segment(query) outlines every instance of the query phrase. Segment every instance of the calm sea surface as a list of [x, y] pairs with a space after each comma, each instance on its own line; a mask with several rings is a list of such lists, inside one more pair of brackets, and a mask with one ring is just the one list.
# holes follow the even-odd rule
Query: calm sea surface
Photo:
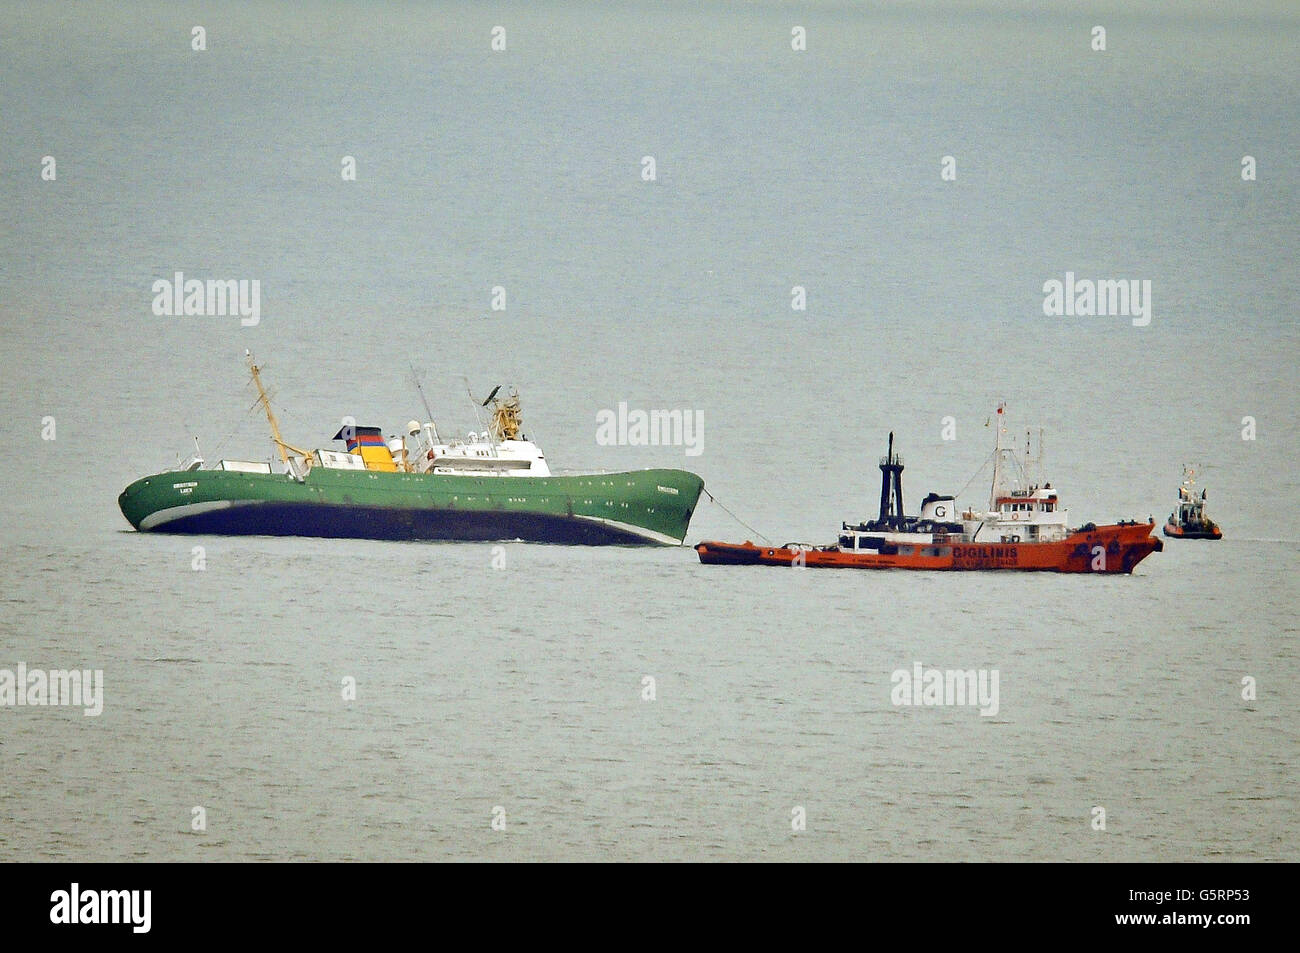
[[[0, 435], [0, 667], [103, 669], [105, 709], [0, 707], [0, 859], [1300, 860], [1297, 413], [1300, 163], [1300, 13], [1290, 4], [1086, 4], [1043, 13], [1028, 4], [566, 4], [239, 4], [236, 8], [135, 3], [5, 6], [0, 34]], [[1184, 462], [1198, 462], [1223, 542], [1170, 544], [1127, 577], [783, 571], [702, 567], [688, 549], [564, 548], [492, 545], [169, 537], [133, 533], [115, 506], [122, 487], [190, 451], [262, 460], [271, 448], [242, 364], [245, 347], [258, 354], [291, 443], [325, 446], [344, 414], [393, 430], [421, 411], [407, 365], [418, 368], [444, 434], [477, 425], [464, 387], [518, 386], [528, 430], [560, 470], [679, 466], [698, 471], [719, 499], [773, 541], [832, 542], [840, 521], [873, 515], [886, 433], [898, 434], [909, 510], [930, 489], [981, 501], [993, 406], [1006, 399], [1014, 424], [1044, 427], [1048, 473], [1077, 523], [1168, 514]], [[914, 665], [1000, 672], [999, 712], [892, 705], [890, 673]], [[261, 319], [154, 316], [151, 285], [174, 274], [261, 281]], [[1152, 281], [1152, 319], [1043, 315], [1043, 283], [1066, 275]], [[704, 448], [597, 446], [596, 413], [619, 404], [702, 412]], [[687, 541], [753, 536], [717, 506], [702, 501]], [[1107, 50], [1088, 48], [1095, 24], [1106, 26]], [[792, 27], [807, 29], [807, 51], [791, 50]]]

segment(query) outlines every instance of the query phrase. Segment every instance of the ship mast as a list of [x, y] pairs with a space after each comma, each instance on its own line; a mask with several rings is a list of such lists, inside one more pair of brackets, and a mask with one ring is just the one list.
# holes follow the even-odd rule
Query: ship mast
[[441, 442], [438, 433], [431, 408], [423, 390], [421, 382], [412, 364], [410, 364], [412, 379], [418, 392], [427, 415], [427, 419], [432, 430], [432, 438], [435, 444]]
[[278, 422], [271, 408], [268, 396], [260, 378], [260, 370], [249, 350], [246, 349], [246, 357], [253, 381], [258, 391], [259, 399], [267, 418], [272, 434], [273, 440], [288, 471], [291, 469], [290, 461], [287, 450], [293, 450], [297, 453], [307, 456], [306, 452], [290, 446], [283, 441], [279, 428]]
[[1002, 461], [1004, 448], [1002, 443], [1003, 427], [1004, 403], [999, 403], [995, 416], [996, 436], [993, 476], [990, 495], [989, 512], [997, 511], [997, 496], [1002, 485]]
[[1035, 482], [1041, 486], [1046, 484], [1046, 473], [1044, 465], [1044, 456], [1043, 429], [1040, 425], [1038, 433], [1038, 453], [1036, 461], [1036, 467]]
[[904, 513], [901, 482], [901, 473], [904, 468], [901, 457], [893, 452], [894, 435], [891, 430], [889, 437], [887, 455], [881, 459], [879, 467], [882, 472], [882, 483], [880, 503], [879, 522], [890, 527], [896, 527], [902, 524]]

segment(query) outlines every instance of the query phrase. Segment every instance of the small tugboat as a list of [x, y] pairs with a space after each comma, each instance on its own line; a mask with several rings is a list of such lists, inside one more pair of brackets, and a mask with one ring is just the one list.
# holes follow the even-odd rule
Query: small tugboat
[[695, 547], [702, 563], [821, 567], [968, 570], [994, 569], [1080, 573], [1130, 573], [1143, 558], [1163, 547], [1153, 533], [1155, 522], [1126, 521], [1100, 526], [1090, 523], [1076, 529], [1068, 529], [1068, 518], [1051, 483], [1030, 482], [1028, 448], [1023, 466], [1013, 449], [1004, 446], [1004, 406], [997, 407], [997, 438], [993, 458], [993, 481], [988, 510], [957, 512], [955, 497], [931, 493], [923, 499], [919, 516], [904, 516], [901, 476], [905, 465], [894, 451], [891, 432], [887, 454], [879, 463], [882, 477], [879, 517], [873, 521], [843, 525], [837, 545], [817, 547], [796, 544], [774, 547], [706, 541]]
[[541, 450], [522, 433], [518, 394], [499, 397], [500, 386], [480, 406], [491, 409], [491, 424], [464, 440], [440, 438], [426, 402], [429, 422], [409, 421], [404, 435], [385, 438], [380, 428], [345, 425], [332, 439], [343, 442], [346, 450], [300, 450], [283, 440], [257, 365], [248, 353], [249, 368], [280, 459], [278, 463], [224, 459], [207, 468], [198, 452], [176, 469], [144, 477], [127, 486], [118, 499], [123, 516], [139, 531], [197, 534], [300, 536], [397, 540], [517, 540], [571, 544], [681, 544], [704, 484], [698, 475], [678, 469], [650, 469], [626, 472], [553, 475]]
[[1177, 508], [1169, 517], [1163, 529], [1164, 535], [1169, 538], [1186, 539], [1204, 539], [1217, 540], [1222, 538], [1222, 533], [1218, 525], [1205, 512], [1207, 493], [1202, 488], [1198, 498], [1195, 483], [1195, 468], [1184, 464], [1184, 479], [1179, 488], [1179, 498]]

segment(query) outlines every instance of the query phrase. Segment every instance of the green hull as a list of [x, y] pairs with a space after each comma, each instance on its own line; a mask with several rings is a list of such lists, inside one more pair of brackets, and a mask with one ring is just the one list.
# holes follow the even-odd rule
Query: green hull
[[135, 481], [118, 497], [122, 513], [136, 530], [192, 534], [304, 536], [412, 540], [513, 540], [578, 544], [682, 544], [704, 482], [694, 473], [672, 469], [546, 477], [500, 476], [489, 477], [315, 468], [300, 482], [287, 475], [207, 470], [163, 472]]

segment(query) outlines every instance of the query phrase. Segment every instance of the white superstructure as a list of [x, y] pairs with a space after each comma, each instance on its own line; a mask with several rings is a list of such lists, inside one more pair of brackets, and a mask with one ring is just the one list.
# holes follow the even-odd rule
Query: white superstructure
[[405, 439], [401, 441], [401, 458], [396, 451], [393, 456], [418, 473], [463, 474], [487, 476], [551, 476], [549, 468], [541, 449], [531, 441], [520, 439], [496, 439], [490, 431], [470, 432], [465, 440], [440, 441], [432, 424], [420, 425], [412, 420]]
[[1059, 541], [1069, 535], [1068, 512], [1060, 506], [1057, 494], [1050, 482], [1039, 485], [1031, 482], [1031, 473], [1041, 468], [1041, 439], [1038, 459], [1031, 459], [1027, 434], [1023, 458], [1007, 444], [1004, 405], [999, 405], [996, 414], [996, 437], [994, 455], [994, 473], [988, 509], [983, 512], [968, 508], [961, 516], [964, 537], [970, 542], [1046, 542]]
[[970, 507], [958, 513], [954, 497], [931, 493], [923, 500], [919, 517], [903, 516], [901, 481], [902, 459], [893, 452], [893, 434], [887, 456], [881, 460], [882, 480], [881, 509], [879, 519], [855, 525], [843, 524], [839, 547], [842, 552], [877, 550], [898, 545], [921, 546], [956, 543], [1031, 543], [1063, 541], [1070, 534], [1067, 509], [1062, 508], [1052, 483], [1034, 483], [1033, 475], [1041, 470], [1041, 437], [1038, 457], [1031, 459], [1027, 436], [1023, 457], [1007, 444], [1004, 407], [999, 405], [996, 415], [997, 434], [993, 456], [993, 477], [987, 509], [981, 510]]

